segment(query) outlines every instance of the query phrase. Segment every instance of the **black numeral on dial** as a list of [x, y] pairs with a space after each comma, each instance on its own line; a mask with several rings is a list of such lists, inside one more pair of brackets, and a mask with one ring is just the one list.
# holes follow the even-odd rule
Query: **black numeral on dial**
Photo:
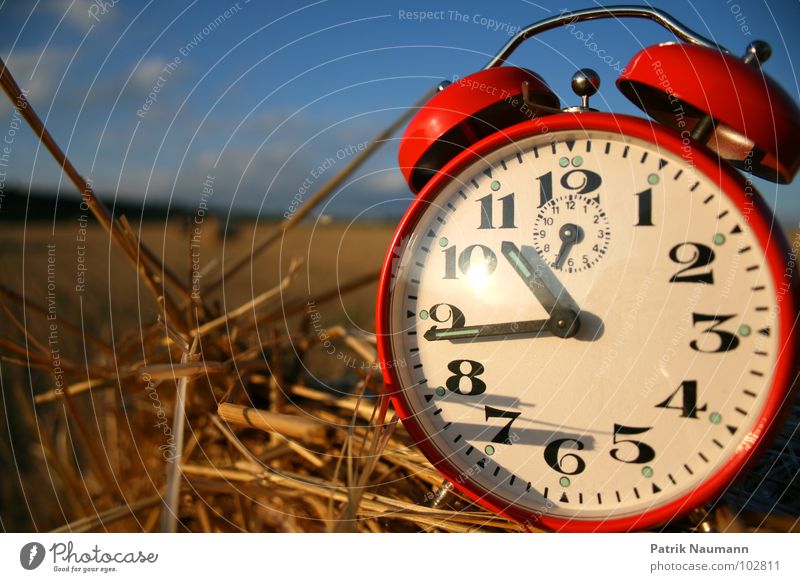
[[[597, 190], [602, 185], [602, 179], [600, 175], [592, 171], [584, 169], [575, 169], [565, 173], [562, 177], [560, 181], [561, 186], [567, 190], [573, 191], [579, 194], [588, 194]], [[546, 204], [553, 198], [553, 179], [552, 172], [548, 172], [535, 179], [539, 182], [539, 209]]]
[[553, 196], [552, 176], [552, 172], [548, 172], [535, 179], [539, 182], [540, 198], [538, 207], [541, 208], [551, 200]]
[[711, 264], [715, 258], [715, 252], [709, 247], [699, 243], [687, 242], [676, 245], [669, 251], [669, 257], [673, 262], [687, 266], [680, 270], [671, 277], [668, 281], [673, 283], [684, 282], [694, 283], [713, 284], [714, 282], [712, 268], [702, 272], [697, 271]]
[[[649, 431], [653, 427], [630, 427], [614, 423], [613, 444], [618, 445], [624, 443], [629, 450], [623, 453], [621, 451], [622, 447], [614, 448], [609, 451], [610, 456], [619, 462], [640, 464], [650, 462], [655, 458], [656, 454], [653, 448], [640, 441], [617, 438], [621, 435], [626, 436], [637, 435]], [[585, 461], [574, 452], [566, 453], [560, 456], [562, 450], [568, 443], [572, 443], [569, 448], [579, 451], [585, 448], [584, 443], [577, 439], [565, 438], [552, 441], [544, 449], [544, 461], [554, 470], [566, 475], [575, 475], [583, 472], [586, 466]], [[631, 458], [635, 448], [636, 457]], [[668, 404], [672, 397], [664, 402]]]
[[[515, 212], [514, 193], [511, 193], [498, 199], [501, 204], [502, 222], [500, 228], [508, 229], [515, 228]], [[479, 199], [481, 209], [479, 229], [495, 229], [493, 217], [494, 196], [490, 194]]]
[[637, 199], [638, 209], [638, 220], [635, 226], [654, 226], [652, 219], [652, 189], [649, 188], [634, 195]]
[[[705, 404], [698, 408], [697, 405], [697, 382], [694, 380], [686, 380], [666, 399], [662, 402], [654, 406], [656, 407], [681, 411], [680, 417], [698, 419], [697, 412], [706, 411], [707, 405]], [[681, 393], [681, 405], [677, 406], [671, 405], [671, 402]]]
[[561, 179], [561, 186], [566, 189], [574, 191], [578, 194], [582, 195], [591, 193], [597, 190], [602, 185], [602, 179], [600, 175], [592, 171], [584, 169], [574, 169], [564, 174]]
[[[575, 475], [584, 471], [586, 464], [584, 460], [574, 453], [566, 453], [559, 457], [560, 449], [568, 443], [574, 443], [573, 448], [577, 450], [584, 450], [584, 445], [580, 440], [568, 438], [555, 440], [551, 442], [545, 447], [544, 454], [545, 461], [550, 467], [559, 472], [566, 475]], [[565, 464], [573, 467], [571, 471], [565, 468]]]
[[[624, 436], [641, 434], [651, 430], [652, 427], [630, 427], [618, 424], [614, 424], [613, 444], [627, 443], [636, 447], [637, 453], [634, 458], [624, 458], [621, 454], [621, 448], [617, 448], [611, 449], [610, 454], [612, 458], [621, 462], [638, 464], [650, 462], [656, 457], [655, 452], [653, 448], [643, 442], [627, 439], [618, 439], [619, 434]], [[629, 457], [630, 453], [625, 453], [625, 457]]]
[[498, 418], [509, 419], [502, 429], [492, 438], [491, 442], [510, 445], [512, 442], [510, 438], [510, 431], [513, 423], [521, 414], [521, 412], [509, 411], [495, 408], [487, 405], [485, 408], [485, 417], [487, 421], [491, 418]]
[[693, 325], [705, 322], [715, 322], [709, 327], [702, 331], [707, 334], [716, 334], [719, 339], [719, 345], [714, 349], [702, 349], [697, 340], [692, 340], [689, 345], [693, 350], [704, 353], [716, 353], [727, 352], [736, 349], [740, 342], [739, 338], [734, 334], [725, 330], [717, 329], [718, 326], [737, 316], [734, 315], [709, 315], [697, 313], [692, 313]]
[[[430, 319], [438, 323], [444, 323], [451, 322], [450, 329], [464, 327], [465, 323], [465, 317], [462, 311], [454, 305], [444, 303], [440, 303], [431, 307], [429, 311]], [[431, 329], [440, 329], [435, 326]]]
[[[481, 394], [486, 391], [486, 385], [484, 381], [478, 378], [485, 370], [484, 366], [479, 362], [471, 360], [455, 360], [450, 362], [447, 366], [452, 375], [448, 377], [445, 384], [448, 389], [453, 392], [462, 395], [473, 396]], [[462, 384], [468, 384], [468, 391], [461, 391]], [[465, 378], [468, 381], [462, 383]]]
[[[469, 271], [475, 258], [475, 250], [479, 248], [482, 255], [481, 259], [485, 266], [485, 273], [488, 275], [494, 272], [497, 266], [497, 258], [494, 252], [486, 246], [477, 244], [466, 247], [458, 256], [457, 267], [464, 275]], [[456, 263], [457, 251], [455, 246], [450, 246], [443, 251], [445, 255], [445, 272], [444, 279], [457, 279]]]

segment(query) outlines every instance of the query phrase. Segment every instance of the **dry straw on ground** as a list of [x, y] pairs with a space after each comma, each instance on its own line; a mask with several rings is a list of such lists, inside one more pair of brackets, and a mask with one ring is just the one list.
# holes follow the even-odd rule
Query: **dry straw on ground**
[[[142, 284], [158, 300], [160, 315], [127, 331], [112, 345], [84, 331], [82, 322], [59, 319], [61, 328], [88, 347], [92, 357], [84, 363], [61, 358], [66, 387], [41, 390], [35, 395], [35, 408], [26, 411], [26, 426], [38, 434], [39, 461], [63, 494], [56, 500], [65, 522], [58, 531], [277, 531], [281, 532], [350, 531], [373, 532], [402, 531], [525, 531], [524, 527], [479, 508], [452, 491], [414, 446], [398, 421], [382, 388], [373, 337], [336, 326], [317, 330], [312, 323], [308, 297], [295, 293], [292, 285], [299, 263], [291, 262], [278, 286], [263, 291], [245, 304], [224, 312], [210, 298], [223, 279], [205, 286], [199, 298], [191, 296], [191, 283], [172, 272], [139, 240], [124, 216], [114, 219], [48, 133], [1, 61], [0, 74], [5, 92], [79, 191], [88, 207], [137, 272]], [[29, 321], [46, 318], [47, 307], [2, 287], [3, 333], [0, 343], [5, 363], [52, 372], [51, 354], [44, 340], [31, 334]], [[286, 360], [303, 361], [323, 340], [336, 347], [339, 367], [358, 359], [357, 379], [337, 389], [302, 384], [296, 371], [287, 371]], [[797, 520], [761, 511], [742, 513], [722, 503], [708, 514], [700, 513], [673, 527], [733, 531], [797, 529]], [[287, 221], [226, 271], [226, 278], [234, 274], [306, 216], [408, 118], [403, 116]], [[313, 298], [314, 308], [375, 281], [377, 273], [342, 282]], [[39, 422], [60, 412], [67, 420], [53, 427]], [[299, 315], [295, 332], [275, 324]], [[339, 375], [329, 365], [326, 374]]]

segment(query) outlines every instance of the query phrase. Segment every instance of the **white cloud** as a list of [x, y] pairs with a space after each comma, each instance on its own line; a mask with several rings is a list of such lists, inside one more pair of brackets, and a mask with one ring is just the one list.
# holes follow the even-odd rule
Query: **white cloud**
[[407, 190], [407, 186], [401, 172], [396, 168], [386, 168], [366, 176], [352, 186], [358, 186], [358, 189], [369, 193], [370, 196], [375, 195], [405, 194]]
[[[28, 97], [39, 109], [52, 101], [55, 89], [63, 73], [63, 69], [69, 57], [66, 51], [50, 46], [48, 50], [43, 53], [41, 48], [15, 50], [6, 57], [5, 62], [20, 87], [28, 92]], [[4, 112], [10, 109], [11, 105], [7, 100], [3, 99], [0, 111]]]
[[75, 29], [83, 33], [89, 30], [92, 25], [96, 25], [105, 20], [114, 19], [115, 7], [106, 8], [103, 13], [103, 6], [110, 3], [97, 0], [51, 0], [47, 7], [54, 16], [59, 19], [64, 18], [64, 22]]
[[162, 72], [167, 63], [166, 59], [159, 57], [148, 57], [143, 60], [136, 69], [131, 79], [131, 85], [134, 89], [138, 89], [146, 91], [152, 90], [159, 76]]

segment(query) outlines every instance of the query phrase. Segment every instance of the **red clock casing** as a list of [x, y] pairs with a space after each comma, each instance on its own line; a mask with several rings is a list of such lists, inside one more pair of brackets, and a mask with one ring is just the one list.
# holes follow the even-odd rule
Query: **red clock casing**
[[779, 354], [771, 388], [752, 431], [741, 439], [741, 443], [723, 467], [686, 495], [641, 514], [598, 521], [563, 519], [524, 511], [505, 502], [469, 482], [458, 479], [458, 472], [428, 439], [411, 412], [398, 379], [391, 345], [390, 310], [394, 268], [399, 248], [412, 232], [425, 209], [454, 175], [495, 149], [521, 139], [542, 133], [542, 122], [536, 119], [522, 123], [490, 136], [466, 149], [446, 165], [426, 184], [403, 217], [395, 233], [383, 265], [378, 288], [376, 322], [378, 351], [386, 387], [404, 426], [418, 447], [432, 463], [459, 491], [486, 508], [533, 527], [576, 532], [641, 530], [664, 524], [716, 498], [745, 468], [768, 442], [770, 433], [779, 427], [781, 413], [792, 395], [798, 370], [797, 359], [796, 324], [798, 289], [796, 275], [792, 270], [787, 280], [788, 244], [771, 211], [745, 178], [719, 159], [707, 148], [694, 144], [688, 151], [680, 134], [673, 130], [637, 117], [596, 112], [554, 114], [545, 119], [550, 132], [587, 129], [611, 132], [647, 141], [656, 147], [684, 158], [715, 183], [740, 211], [749, 217], [749, 225], [767, 257], [769, 272], [777, 289], [789, 287], [789, 291], [781, 299], [777, 327]]

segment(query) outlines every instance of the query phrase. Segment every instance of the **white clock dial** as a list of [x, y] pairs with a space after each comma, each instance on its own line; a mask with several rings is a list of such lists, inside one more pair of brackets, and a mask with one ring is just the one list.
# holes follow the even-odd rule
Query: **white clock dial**
[[[637, 515], [685, 495], [726, 464], [756, 423], [770, 387], [778, 351], [776, 330], [779, 298], [762, 250], [745, 217], [714, 183], [676, 155], [639, 140], [604, 131], [584, 130], [529, 137], [492, 152], [458, 174], [434, 197], [399, 251], [389, 309], [392, 355], [403, 394], [415, 422], [458, 476], [505, 503], [533, 514], [568, 519], [590, 520]], [[551, 319], [548, 292], [558, 300]]]

